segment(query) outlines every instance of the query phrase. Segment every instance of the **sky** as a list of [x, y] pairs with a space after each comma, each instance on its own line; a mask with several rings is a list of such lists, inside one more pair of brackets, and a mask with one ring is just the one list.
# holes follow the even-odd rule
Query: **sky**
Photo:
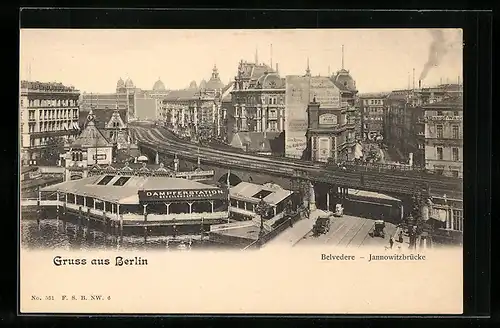
[[422, 82], [423, 86], [449, 82], [454, 83], [462, 79], [463, 48], [462, 31], [458, 29], [431, 30], [427, 29], [323, 29], [222, 30], [148, 30], [104, 29], [22, 29], [20, 36], [20, 76], [22, 80], [28, 79], [46, 82], [60, 82], [66, 85], [72, 85], [82, 92], [109, 93], [114, 92], [119, 78], [132, 80], [137, 87], [149, 90], [160, 77], [168, 90], [186, 88], [193, 79], [199, 84], [202, 79], [209, 80], [213, 66], [217, 66], [222, 82], [227, 83], [236, 76], [239, 60], [254, 62], [257, 49], [258, 61], [270, 64], [272, 55], [273, 66], [278, 63], [281, 76], [305, 74], [308, 58], [312, 75], [327, 75], [340, 69], [342, 65], [342, 44], [344, 48], [344, 68], [350, 71], [360, 93], [387, 91], [406, 88], [413, 83], [413, 68], [417, 87], [419, 77], [428, 62], [428, 73]]

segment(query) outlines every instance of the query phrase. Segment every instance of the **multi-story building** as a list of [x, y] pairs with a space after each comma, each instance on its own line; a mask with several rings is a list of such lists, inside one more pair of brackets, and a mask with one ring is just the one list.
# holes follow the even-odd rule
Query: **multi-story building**
[[384, 126], [383, 122], [384, 118], [384, 111], [386, 104], [387, 93], [374, 93], [372, 94], [365, 94], [359, 95], [360, 124], [361, 134], [363, 141], [372, 141], [379, 140], [384, 134]]
[[[411, 102], [413, 101], [414, 97], [412, 90], [395, 90], [390, 93], [385, 100], [385, 104], [383, 120], [383, 131], [384, 143], [389, 147], [392, 159], [396, 161], [404, 161], [409, 158], [409, 153], [414, 153], [414, 164], [419, 166], [423, 165], [423, 156], [417, 156], [418, 149], [410, 146], [413, 139], [417, 138], [418, 134], [413, 132], [416, 127], [416, 121], [414, 121], [414, 107]], [[419, 150], [423, 153], [423, 148]]]
[[95, 125], [95, 117], [91, 108], [87, 117], [85, 127], [82, 132], [71, 144], [65, 158], [65, 180], [73, 180], [88, 177], [88, 168], [94, 165], [110, 165], [113, 161], [113, 145]]
[[460, 96], [455, 96], [422, 106], [424, 114], [425, 134], [425, 167], [439, 174], [461, 177], [463, 176], [463, 98]]
[[286, 76], [286, 113], [285, 152], [286, 156], [298, 158], [309, 158], [316, 161], [326, 161], [329, 157], [336, 161], [346, 161], [354, 159], [355, 155], [354, 149], [356, 142], [356, 96], [357, 92], [355, 82], [347, 70], [342, 69], [330, 77], [318, 76], [311, 76], [308, 64], [305, 76]]
[[222, 106], [223, 101], [232, 90], [234, 84], [225, 85], [221, 82], [217, 67], [214, 66], [211, 77], [209, 81], [200, 83], [201, 88], [196, 88], [196, 82], [191, 82], [190, 87], [182, 90], [174, 90], [170, 91], [160, 98], [158, 100], [157, 119], [163, 121], [167, 127], [180, 133], [185, 133], [189, 135], [196, 134], [203, 129], [208, 130], [215, 136], [223, 136], [225, 133], [226, 108]]
[[[347, 109], [349, 105], [345, 102], [341, 101], [341, 90], [327, 77], [312, 77], [310, 84], [313, 88], [313, 100], [308, 106], [308, 127], [306, 135], [311, 160], [316, 161], [326, 162], [330, 159], [336, 162], [350, 160], [354, 157], [355, 133], [355, 123], [353, 119], [349, 118]], [[319, 93], [320, 87], [324, 89], [328, 88], [327, 97]]]
[[79, 118], [79, 102], [80, 92], [71, 86], [65, 86], [60, 83], [49, 83], [26, 81], [21, 81], [20, 100], [20, 123], [21, 145], [21, 159], [24, 164], [34, 163], [40, 156], [43, 149], [48, 146], [47, 144], [50, 138], [63, 138], [66, 142], [70, 142], [79, 132], [78, 120]]
[[[81, 115], [79, 124], [84, 125], [91, 108], [96, 116], [96, 123], [100, 126], [106, 123], [115, 109], [119, 110], [121, 116], [125, 121], [127, 123], [135, 118], [136, 97], [137, 89], [134, 85], [132, 79], [127, 79], [125, 83], [120, 77], [117, 83], [116, 89], [114, 93], [82, 93], [81, 97], [80, 106]], [[99, 113], [102, 111], [107, 111], [106, 120], [104, 121], [100, 120], [102, 114]]]
[[[390, 93], [386, 100], [384, 119], [384, 142], [397, 153], [402, 161], [411, 161], [411, 165], [418, 167], [425, 167], [428, 169], [433, 169], [427, 163], [427, 159], [430, 155], [426, 146], [429, 126], [428, 121], [424, 116], [428, 114], [426, 109], [428, 105], [431, 110], [441, 103], [447, 105], [449, 99], [461, 99], [461, 90], [459, 85], [441, 85], [436, 87], [411, 90], [397, 90]], [[462, 127], [460, 122], [460, 132]], [[455, 102], [454, 106], [458, 106]], [[459, 112], [463, 109], [458, 109]]]
[[276, 70], [265, 64], [242, 62], [239, 63], [237, 76], [235, 77], [234, 88], [231, 93], [232, 105], [232, 112], [228, 115], [231, 119], [228, 123], [232, 125], [229, 129], [232, 134], [240, 132], [280, 132], [284, 131], [285, 89], [285, 81], [279, 76], [278, 67], [276, 63]]

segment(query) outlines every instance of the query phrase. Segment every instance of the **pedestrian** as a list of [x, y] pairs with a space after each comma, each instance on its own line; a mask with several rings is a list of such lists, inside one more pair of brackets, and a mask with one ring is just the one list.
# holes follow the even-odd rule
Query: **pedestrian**
[[399, 243], [403, 243], [403, 232], [401, 229], [399, 232], [398, 241]]
[[394, 242], [394, 238], [391, 236], [389, 240], [390, 247], [392, 250]]

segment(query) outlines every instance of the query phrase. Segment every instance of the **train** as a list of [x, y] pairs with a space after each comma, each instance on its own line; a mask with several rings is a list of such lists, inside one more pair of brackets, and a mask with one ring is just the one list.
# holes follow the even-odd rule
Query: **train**
[[403, 221], [404, 212], [403, 201], [399, 199], [383, 194], [360, 190], [353, 189], [349, 189], [346, 198], [342, 200], [342, 204], [345, 214], [377, 220], [382, 220], [395, 223], [399, 223]]

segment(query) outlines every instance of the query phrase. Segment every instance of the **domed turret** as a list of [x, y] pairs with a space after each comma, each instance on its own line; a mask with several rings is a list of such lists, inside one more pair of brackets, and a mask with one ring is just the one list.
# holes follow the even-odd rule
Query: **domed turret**
[[164, 84], [159, 77], [158, 81], [156, 81], [153, 87], [153, 91], [165, 91], [166, 89]]
[[207, 83], [204, 79], [200, 82], [199, 89], [205, 89], [207, 84]]
[[274, 73], [266, 73], [260, 77], [257, 81], [257, 88], [268, 89], [284, 88], [284, 83], [282, 79], [280, 78], [278, 74]]
[[125, 87], [128, 88], [133, 88], [135, 87], [133, 81], [129, 78], [128, 78], [125, 83]]
[[216, 90], [223, 89], [224, 87], [224, 85], [220, 79], [217, 67], [214, 65], [211, 78], [210, 79], [206, 84], [205, 88], [203, 89]]
[[120, 89], [125, 87], [125, 82], [122, 80], [121, 76], [117, 83], [116, 89]]
[[336, 76], [334, 76], [332, 80], [340, 87], [342, 87], [350, 91], [356, 91], [356, 87], [354, 79], [352, 77], [347, 70], [343, 69], [341, 69], [341, 70], [337, 72]]

